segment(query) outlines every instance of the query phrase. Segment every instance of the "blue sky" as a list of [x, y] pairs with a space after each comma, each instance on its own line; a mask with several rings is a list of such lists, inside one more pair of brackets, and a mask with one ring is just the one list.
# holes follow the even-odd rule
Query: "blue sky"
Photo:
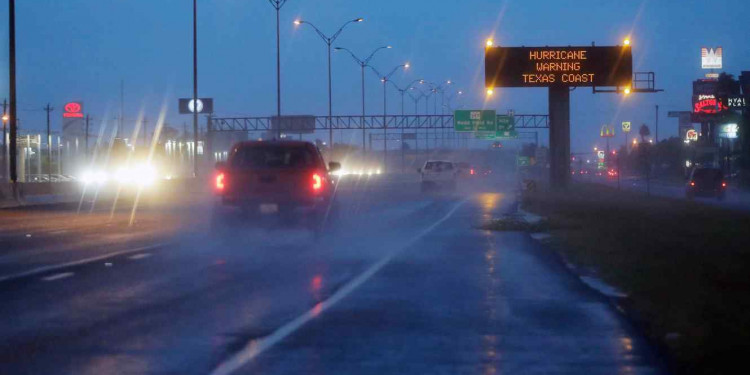
[[[550, 0], [544, 1], [456, 0], [289, 0], [281, 12], [282, 113], [286, 114], [327, 114], [326, 48], [310, 27], [294, 27], [292, 21], [298, 17], [312, 22], [329, 34], [350, 18], [365, 17], [364, 23], [349, 25], [335, 44], [364, 55], [379, 45], [390, 44], [395, 48], [380, 52], [371, 63], [383, 71], [409, 60], [413, 68], [393, 78], [402, 85], [420, 77], [433, 82], [450, 79], [466, 94], [459, 103], [470, 109], [485, 106], [483, 84], [483, 42], [492, 35], [498, 44], [512, 46], [619, 44], [626, 35], [632, 36], [635, 71], [656, 71], [657, 85], [664, 93], [633, 95], [627, 98], [609, 94], [592, 94], [590, 89], [580, 88], [571, 95], [572, 150], [581, 151], [602, 143], [597, 134], [601, 124], [626, 122], [654, 124], [654, 105], [660, 104], [660, 137], [677, 134], [677, 120], [665, 117], [668, 111], [690, 109], [691, 82], [706, 73], [700, 69], [700, 46], [724, 46], [724, 70], [735, 75], [750, 68], [750, 24], [741, 15], [750, 13], [750, 2], [745, 0], [705, 1], [681, 0]], [[119, 81], [125, 81], [125, 113], [133, 119], [141, 108], [153, 124], [163, 103], [168, 107], [167, 122], [178, 127], [190, 117], [177, 114], [177, 97], [189, 97], [192, 89], [191, 0], [17, 0], [17, 47], [19, 116], [25, 129], [42, 129], [45, 115], [41, 108], [48, 102], [57, 109], [53, 114], [53, 128], [60, 128], [60, 109], [67, 100], [84, 100], [87, 112], [98, 120], [112, 117], [119, 106]], [[199, 0], [199, 96], [214, 97], [217, 115], [270, 115], [275, 113], [275, 12], [266, 0]], [[346, 53], [333, 53], [333, 112], [342, 115], [360, 113], [359, 68]], [[486, 106], [502, 112], [512, 108], [517, 113], [547, 113], [547, 102], [545, 89], [502, 89]], [[7, 18], [4, 11], [0, 20], [0, 99], [7, 97]], [[376, 76], [368, 73], [366, 84], [368, 113], [382, 113], [382, 88]], [[388, 107], [400, 113], [400, 95], [389, 87]], [[406, 114], [414, 111], [414, 103], [407, 98]], [[619, 131], [616, 143], [623, 141]]]

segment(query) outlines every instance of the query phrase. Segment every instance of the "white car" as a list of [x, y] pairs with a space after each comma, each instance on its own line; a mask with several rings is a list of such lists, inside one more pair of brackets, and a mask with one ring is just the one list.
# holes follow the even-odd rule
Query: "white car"
[[452, 161], [430, 160], [425, 162], [424, 166], [418, 170], [421, 174], [421, 190], [424, 192], [434, 188], [446, 188], [450, 190], [455, 190], [457, 177], [459, 171]]

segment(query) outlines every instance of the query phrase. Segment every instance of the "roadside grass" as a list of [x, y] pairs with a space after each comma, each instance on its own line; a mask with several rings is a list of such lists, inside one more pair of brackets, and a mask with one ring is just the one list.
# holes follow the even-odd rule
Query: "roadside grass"
[[525, 210], [548, 217], [550, 230], [557, 242], [552, 245], [574, 264], [595, 269], [603, 280], [627, 293], [626, 308], [649, 337], [665, 348], [674, 370], [681, 374], [718, 374], [737, 373], [750, 353], [750, 213], [739, 212], [687, 201], [647, 196], [643, 193], [620, 191], [609, 187], [589, 184], [575, 184], [566, 192], [537, 192], [524, 195], [522, 205]]

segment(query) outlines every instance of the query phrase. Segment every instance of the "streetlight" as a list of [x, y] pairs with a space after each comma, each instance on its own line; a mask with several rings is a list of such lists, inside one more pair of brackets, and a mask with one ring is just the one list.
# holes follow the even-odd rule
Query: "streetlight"
[[307, 21], [298, 19], [294, 21], [294, 24], [298, 26], [304, 24], [311, 26], [327, 45], [328, 59], [328, 93], [329, 101], [328, 105], [329, 109], [328, 117], [329, 137], [330, 149], [332, 153], [334, 147], [333, 134], [333, 126], [331, 122], [332, 114], [332, 90], [331, 67], [331, 45], [338, 37], [346, 26], [352, 23], [358, 23], [364, 21], [364, 19], [360, 17], [346, 22], [330, 37], [321, 32], [315, 25]]
[[6, 138], [6, 125], [10, 118], [6, 110], [6, 103], [4, 100], [3, 104], [2, 125], [3, 126], [2, 157], [2, 168], [3, 176], [7, 179], [6, 173], [7, 171], [7, 162], [6, 158], [7, 152], [6, 147], [7, 149]]
[[391, 70], [388, 74], [384, 75], [380, 74], [374, 67], [370, 65], [370, 67], [374, 73], [380, 77], [383, 84], [383, 94], [384, 99], [383, 106], [383, 116], [384, 138], [384, 163], [383, 168], [387, 170], [387, 118], [386, 120], [387, 109], [386, 102], [387, 104], [386, 95], [386, 85], [391, 76], [399, 69], [403, 67], [405, 71], [411, 65], [407, 62], [404, 64], [398, 65]]
[[446, 107], [452, 112], [453, 110], [451, 104], [451, 102], [454, 97], [463, 95], [463, 91], [459, 90], [458, 91], [448, 96], [447, 101], [444, 105]]
[[623, 42], [624, 46], [629, 47], [631, 45], [631, 41], [629, 37], [626, 37]]
[[405, 169], [405, 152], [403, 138], [404, 140], [404, 133], [405, 127], [403, 123], [404, 119], [403, 120], [404, 112], [404, 96], [408, 91], [408, 90], [412, 89], [414, 84], [419, 82], [423, 82], [422, 78], [411, 81], [404, 89], [401, 88], [395, 83], [391, 80], [387, 81], [390, 83], [398, 90], [401, 95], [401, 109], [402, 123], [400, 127], [401, 129], [401, 143], [402, 171]]
[[276, 11], [276, 54], [277, 59], [276, 63], [277, 77], [277, 119], [279, 123], [277, 131], [277, 138], [280, 138], [281, 132], [281, 118], [280, 76], [280, 10], [286, 2], [288, 0], [269, 0], [269, 3], [273, 6]]
[[488, 48], [493, 47], [494, 43], [493, 39], [492, 38], [488, 38], [485, 43], [486, 47]]
[[414, 84], [417, 83], [421, 83], [425, 81], [422, 79], [416, 79], [408, 84], [404, 89], [401, 88], [395, 83], [391, 80], [387, 81], [389, 82], [398, 90], [401, 95], [401, 114], [403, 117], [404, 113], [404, 96], [407, 91], [414, 88]]
[[393, 48], [389, 45], [376, 48], [373, 52], [364, 59], [359, 58], [350, 50], [346, 48], [340, 47], [335, 47], [334, 50], [337, 51], [343, 50], [348, 52], [361, 68], [361, 77], [362, 105], [362, 117], [361, 121], [362, 125], [362, 136], [363, 156], [366, 149], [366, 138], [365, 115], [366, 117], [365, 108], [365, 85], [364, 83], [365, 67], [368, 66], [370, 61], [379, 50], [384, 49], [389, 49]]

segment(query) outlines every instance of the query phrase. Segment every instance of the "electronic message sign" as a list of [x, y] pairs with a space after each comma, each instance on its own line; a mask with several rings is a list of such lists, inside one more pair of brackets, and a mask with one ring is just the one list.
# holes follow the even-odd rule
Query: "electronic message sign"
[[594, 86], [619, 87], [630, 87], [632, 82], [632, 53], [630, 47], [609, 46], [603, 47], [587, 46], [589, 47], [490, 47], [485, 50], [485, 84], [487, 88], [500, 87]]

